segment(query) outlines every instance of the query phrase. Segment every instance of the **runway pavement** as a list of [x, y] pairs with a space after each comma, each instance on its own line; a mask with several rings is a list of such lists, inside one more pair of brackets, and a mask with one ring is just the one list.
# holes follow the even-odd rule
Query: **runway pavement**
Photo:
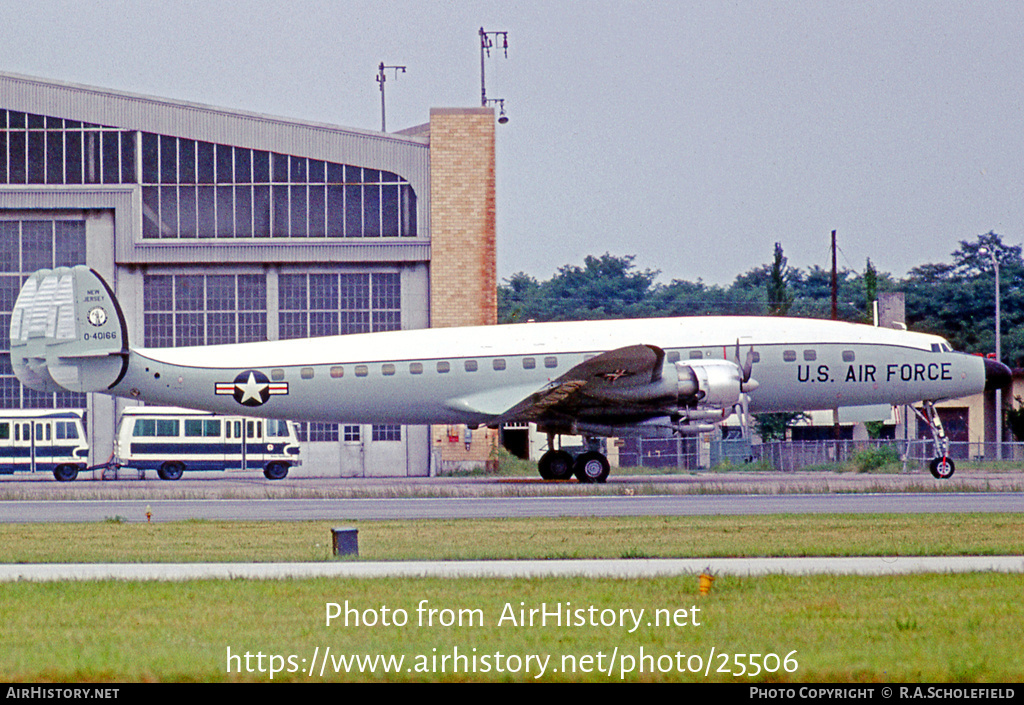
[[822, 574], [845, 575], [901, 575], [919, 573], [995, 572], [1024, 573], [1024, 556], [888, 557], [644, 559], [623, 559], [450, 561], [366, 562], [347, 560], [332, 562], [299, 563], [105, 564], [0, 564], [0, 582], [86, 580], [173, 581], [207, 579], [299, 579], [325, 577], [330, 578], [526, 578], [569, 577], [626, 579], [695, 575], [707, 572], [716, 576], [755, 576], [771, 574], [801, 575]]

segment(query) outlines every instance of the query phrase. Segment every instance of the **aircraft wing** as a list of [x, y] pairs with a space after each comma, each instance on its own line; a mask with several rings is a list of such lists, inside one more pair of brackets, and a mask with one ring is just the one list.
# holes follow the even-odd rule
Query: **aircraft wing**
[[504, 423], [532, 421], [537, 422], [577, 419], [598, 419], [604, 417], [647, 417], [659, 414], [663, 404], [673, 394], [661, 377], [665, 353], [660, 348], [650, 345], [634, 345], [606, 352], [581, 363], [540, 389], [527, 395], [491, 421], [488, 425], [496, 426]]

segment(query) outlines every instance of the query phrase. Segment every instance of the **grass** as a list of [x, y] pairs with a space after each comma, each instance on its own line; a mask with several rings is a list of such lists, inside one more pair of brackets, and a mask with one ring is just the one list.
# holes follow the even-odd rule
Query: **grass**
[[[694, 576], [636, 580], [590, 579], [402, 579], [222, 580], [174, 582], [91, 581], [48, 583], [0, 583], [0, 624], [4, 624], [0, 679], [8, 682], [269, 681], [272, 662], [275, 681], [712, 681], [735, 682], [1021, 682], [1024, 672], [1017, 628], [1024, 620], [1019, 575], [980, 573], [878, 577], [842, 576], [718, 577], [709, 595], [700, 597]], [[359, 529], [361, 560], [503, 558], [818, 555], [1024, 554], [1024, 515], [854, 515], [344, 522]], [[94, 524], [0, 525], [0, 562], [105, 561], [329, 561], [330, 528], [343, 522], [228, 522], [130, 523], [115, 517]], [[331, 660], [319, 675], [326, 648], [336, 658], [348, 654], [403, 658], [401, 670], [336, 672]], [[552, 609], [583, 609], [584, 624], [519, 624], [519, 610]], [[774, 672], [742, 676], [734, 654], [776, 654], [752, 659]], [[347, 604], [351, 622], [324, 623], [328, 603]], [[620, 627], [616, 616], [627, 610], [645, 610], [638, 628]], [[437, 609], [432, 624], [419, 624], [417, 606]], [[669, 625], [651, 619], [658, 610], [687, 620]], [[592, 613], [617, 619], [604, 627], [585, 618]], [[535, 680], [540, 662], [526, 655], [548, 658], [543, 676]], [[396, 610], [404, 610], [409, 621], [395, 626]], [[479, 670], [467, 674], [473, 655]], [[751, 656], [738, 661], [751, 670]], [[467, 621], [450, 623], [461, 612]]]
[[662, 557], [919, 555], [971, 555], [1024, 554], [1024, 515], [1014, 514], [931, 515], [825, 515], [483, 519], [380, 521], [254, 522], [192, 521], [148, 524], [123, 522], [118, 516], [98, 523], [0, 525], [0, 563], [81, 562], [268, 562], [331, 560], [331, 528], [341, 524], [358, 528], [361, 560], [424, 560]]
[[[0, 651], [0, 677], [9, 682], [46, 681], [269, 681], [270, 655], [277, 655], [275, 681], [506, 681], [945, 682], [1019, 682], [1024, 676], [1016, 628], [1024, 618], [1019, 576], [997, 574], [884, 577], [810, 577], [718, 578], [709, 596], [699, 597], [695, 578], [635, 580], [399, 580], [197, 581], [181, 583], [17, 583], [3, 586], [0, 617], [5, 626], [4, 650]], [[335, 672], [330, 660], [321, 677], [319, 660], [308, 675], [311, 660], [329, 647], [334, 655], [402, 656], [404, 666], [397, 672]], [[556, 609], [556, 605], [608, 617], [605, 627], [585, 615], [580, 626], [519, 622], [519, 609]], [[741, 675], [733, 654], [777, 654], [755, 660], [775, 669], [752, 678]], [[471, 662], [441, 661], [456, 654], [492, 658], [490, 672], [466, 673]], [[326, 625], [327, 602], [351, 608], [349, 625], [341, 617]], [[527, 654], [549, 657], [546, 674], [525, 670]], [[645, 610], [638, 629], [628, 615], [622, 627], [616, 615], [625, 610]], [[418, 619], [418, 605], [436, 609], [432, 624]], [[501, 653], [512, 672], [498, 672], [494, 656]], [[687, 618], [676, 627], [662, 618], [682, 613]], [[788, 673], [777, 664], [789, 655], [795, 668]], [[636, 671], [642, 655], [649, 657], [645, 674]], [[402, 627], [394, 624], [401, 609], [408, 618]], [[588, 654], [592, 659], [590, 673], [581, 672]], [[241, 658], [228, 665], [228, 652]], [[605, 672], [597, 672], [600, 654]]]

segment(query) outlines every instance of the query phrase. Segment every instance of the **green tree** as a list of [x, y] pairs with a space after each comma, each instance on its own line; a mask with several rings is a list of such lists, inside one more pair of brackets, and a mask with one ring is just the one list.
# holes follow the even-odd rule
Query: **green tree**
[[788, 270], [787, 259], [783, 254], [782, 244], [776, 241], [774, 251], [774, 259], [769, 272], [769, 278], [767, 284], [768, 308], [769, 315], [778, 316], [785, 316], [793, 304], [793, 296], [787, 289]]

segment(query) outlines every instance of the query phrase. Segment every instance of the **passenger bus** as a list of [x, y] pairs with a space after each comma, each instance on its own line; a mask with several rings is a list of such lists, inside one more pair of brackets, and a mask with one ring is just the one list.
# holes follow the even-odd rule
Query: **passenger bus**
[[0, 474], [12, 474], [16, 472], [52, 472], [57, 481], [73, 481], [80, 471], [87, 469], [89, 449], [83, 422], [85, 412], [78, 410], [69, 410], [34, 409], [30, 410], [0, 410]]
[[142, 471], [153, 469], [162, 480], [178, 480], [185, 471], [228, 471], [261, 470], [269, 480], [285, 479], [290, 468], [300, 464], [299, 446], [294, 423], [290, 421], [229, 416], [217, 416], [212, 413], [179, 408], [142, 406], [126, 408], [122, 415], [117, 436], [115, 454], [120, 465]]

